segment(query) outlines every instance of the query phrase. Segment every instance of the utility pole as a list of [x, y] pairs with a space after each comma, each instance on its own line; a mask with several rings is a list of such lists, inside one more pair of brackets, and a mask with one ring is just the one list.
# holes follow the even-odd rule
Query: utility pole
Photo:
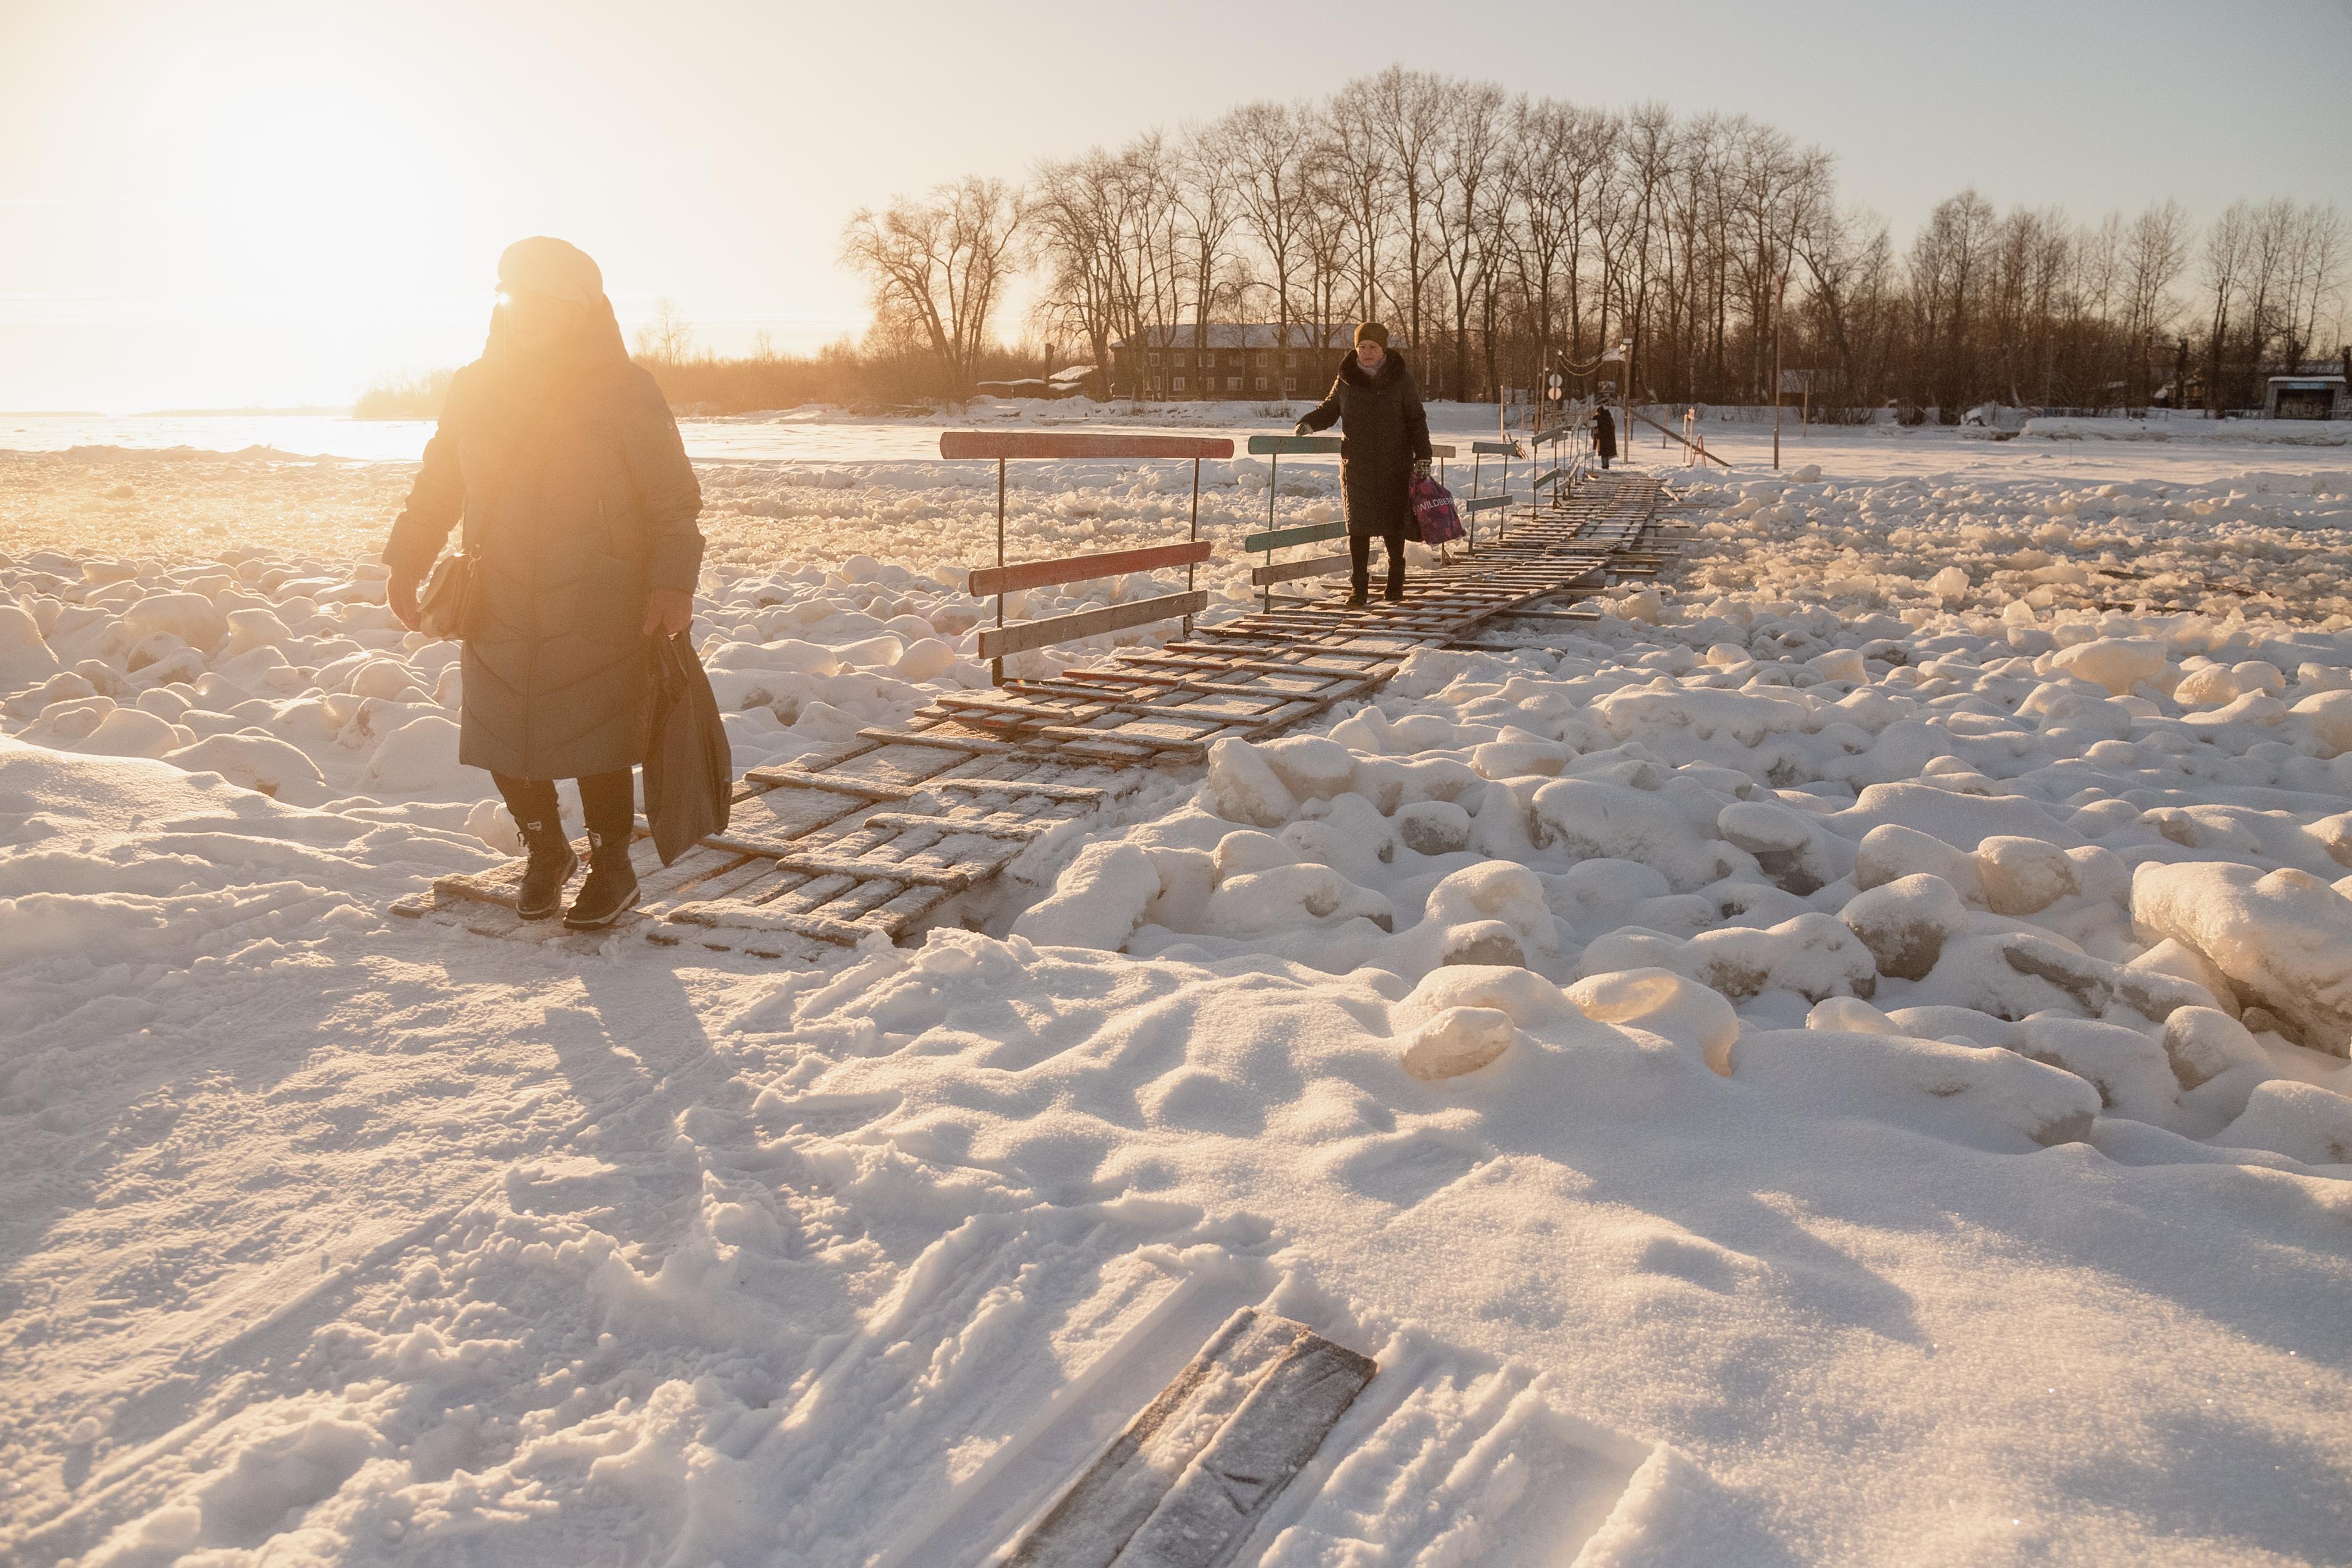
[[1633, 430], [1631, 408], [1631, 397], [1633, 382], [1633, 339], [1630, 334], [1619, 340], [1623, 363], [1623, 386], [1622, 392], [1620, 429], [1621, 437], [1621, 448], [1630, 454]]
[[1781, 392], [1781, 329], [1787, 274], [1785, 268], [1776, 287], [1773, 366], [1774, 420], [1773, 425], [1773, 469], [1778, 470], [1780, 465]]

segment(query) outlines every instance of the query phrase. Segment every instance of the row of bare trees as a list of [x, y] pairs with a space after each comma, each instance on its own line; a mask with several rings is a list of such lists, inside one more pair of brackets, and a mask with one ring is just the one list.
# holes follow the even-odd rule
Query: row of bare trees
[[[843, 254], [871, 285], [879, 331], [928, 347], [948, 395], [968, 395], [992, 321], [1020, 273], [1030, 277], [1034, 326], [1109, 364], [1114, 342], [1237, 318], [1328, 331], [1351, 320], [1379, 316], [1404, 334], [1429, 396], [1490, 399], [1555, 367], [1597, 380], [1603, 350], [1630, 340], [1635, 395], [1666, 402], [1769, 402], [1777, 334], [1782, 364], [1808, 369], [1815, 405], [1843, 413], [1907, 403], [1958, 413], [1977, 403], [2102, 407], [2144, 404], [2194, 363], [2216, 408], [2259, 401], [2262, 374], [2335, 349], [2345, 301], [2347, 228], [2335, 208], [2282, 201], [2232, 206], [2200, 233], [2177, 203], [2084, 226], [2054, 208], [2000, 211], [1971, 189], [1943, 202], [1901, 251], [1883, 218], [1839, 204], [1829, 155], [1745, 117], [1680, 117], [1654, 103], [1616, 112], [1509, 93], [1491, 84], [1393, 68], [1315, 103], [1252, 102], [1211, 121], [1040, 164], [1024, 187], [974, 176], [851, 218]], [[1156, 392], [1139, 355], [1120, 395]]]

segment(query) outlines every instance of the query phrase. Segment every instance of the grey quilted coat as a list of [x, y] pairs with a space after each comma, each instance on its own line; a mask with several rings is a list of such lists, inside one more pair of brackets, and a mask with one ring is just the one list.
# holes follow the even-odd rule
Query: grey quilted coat
[[582, 777], [625, 769], [644, 760], [650, 737], [654, 650], [641, 627], [650, 588], [694, 589], [705, 542], [696, 525], [701, 496], [674, 420], [652, 376], [628, 361], [608, 306], [591, 320], [592, 338], [552, 374], [518, 379], [485, 359], [460, 371], [383, 558], [396, 572], [425, 574], [458, 522], [473, 570], [464, 640], [460, 761], [511, 777], [532, 780]]

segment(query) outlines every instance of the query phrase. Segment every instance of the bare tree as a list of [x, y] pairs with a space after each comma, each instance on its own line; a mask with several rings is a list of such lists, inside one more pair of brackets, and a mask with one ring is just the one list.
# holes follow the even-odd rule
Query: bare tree
[[2211, 417], [2221, 418], [2227, 403], [2223, 389], [2224, 358], [2233, 309], [2237, 306], [2251, 247], [2252, 220], [2246, 203], [2232, 203], [2209, 229], [2199, 257], [2200, 278], [2210, 303], [2206, 352], [2205, 407]]
[[1225, 122], [1241, 222], [1268, 265], [1267, 284], [1274, 297], [1276, 327], [1274, 372], [1286, 403], [1293, 388], [1287, 372], [1293, 363], [1294, 281], [1314, 248], [1307, 232], [1316, 195], [1313, 187], [1316, 129], [1302, 112], [1285, 105], [1263, 101], [1235, 110]]
[[1016, 248], [1024, 214], [1024, 196], [999, 180], [971, 176], [936, 188], [927, 201], [899, 197], [879, 216], [864, 208], [853, 215], [844, 232], [844, 258], [867, 279], [877, 313], [901, 317], [920, 329], [940, 368], [949, 397], [960, 402], [971, 396], [991, 320], [1006, 282], [1021, 259]]
[[[1431, 205], [1440, 261], [1449, 281], [1454, 320], [1451, 376], [1443, 392], [1457, 399], [1468, 395], [1469, 321], [1475, 298], [1494, 263], [1495, 208], [1509, 200], [1507, 141], [1512, 106], [1500, 89], [1489, 84], [1444, 84], [1443, 112], [1433, 150]], [[1417, 337], [1414, 347], [1432, 361]]]
[[[1208, 352], [1210, 326], [1220, 300], [1228, 291], [1229, 243], [1242, 213], [1231, 140], [1218, 126], [1189, 132], [1176, 154], [1172, 192], [1175, 215], [1180, 221], [1183, 275], [1189, 289], [1195, 349]], [[1213, 379], [1203, 390], [1214, 390]], [[1202, 359], [1204, 372], [1212, 362]]]
[[1391, 67], [1370, 80], [1342, 90], [1363, 92], [1372, 104], [1373, 122], [1393, 172], [1402, 207], [1401, 240], [1406, 334], [1417, 354], [1424, 349], [1425, 292], [1436, 261], [1429, 228], [1440, 181], [1436, 163], [1452, 100], [1459, 90], [1458, 84], [1428, 73]]
[[2184, 272], [2188, 261], [2189, 226], [2186, 211], [2175, 201], [2149, 205], [2135, 219], [2124, 239], [2120, 255], [2126, 352], [2144, 361], [2156, 333], [2170, 321], [2174, 309], [2168, 293]]
[[1118, 160], [1097, 150], [1078, 158], [1041, 167], [1032, 184], [1029, 205], [1031, 232], [1036, 259], [1045, 271], [1033, 312], [1054, 331], [1086, 340], [1097, 366], [1110, 366], [1112, 339], [1129, 319], [1123, 307], [1120, 258], [1129, 209]]
[[1345, 89], [1325, 106], [1323, 148], [1319, 160], [1324, 174], [1323, 187], [1331, 196], [1349, 244], [1349, 269], [1354, 278], [1352, 314], [1360, 320], [1380, 314], [1378, 289], [1383, 255], [1393, 219], [1395, 179], [1372, 100], [1361, 89]]
[[1835, 363], [1835, 386], [1841, 401], [1851, 408], [1875, 405], [1883, 395], [1879, 325], [1890, 320], [1888, 279], [1893, 270], [1891, 242], [1884, 220], [1865, 211], [1840, 212], [1823, 207], [1795, 231], [1794, 249], [1808, 269], [1811, 309]]
[[668, 367], [684, 362], [691, 353], [694, 332], [692, 326], [680, 315], [673, 300], [665, 297], [656, 302], [655, 317], [634, 334], [637, 358]]
[[[990, 181], [967, 181], [852, 222], [844, 252], [875, 288], [874, 353], [890, 355], [889, 380], [912, 391], [923, 363], [957, 396], [968, 390], [1020, 243], [1034, 244], [1034, 322], [1058, 341], [1085, 342], [1135, 398], [1171, 389], [1163, 370], [1221, 319], [1273, 320], [1272, 371], [1293, 391], [1293, 335], [1323, 348], [1338, 321], [1378, 315], [1402, 327], [1434, 394], [1486, 396], [1525, 366], [1583, 365], [1621, 337], [1636, 342], [1627, 395], [1746, 403], [1772, 389], [1767, 369], [1776, 335], [1841, 417], [1863, 417], [1892, 399], [1959, 411], [1988, 397], [2053, 406], [2136, 405], [2147, 399], [2155, 333], [2182, 331], [2205, 365], [2210, 407], [2246, 401], [2260, 373], [2341, 343], [2352, 236], [2334, 207], [2289, 202], [2238, 203], [2200, 231], [2177, 202], [2083, 225], [2060, 209], [2000, 208], [1971, 189], [1943, 201], [1899, 251], [1883, 220], [1839, 208], [1828, 158], [1768, 125], [1735, 117], [1678, 118], [1656, 103], [1618, 113], [1512, 98], [1497, 86], [1397, 68], [1356, 81], [1318, 104], [1255, 102], [1204, 126], [1042, 164], [1020, 197]], [[688, 355], [692, 333], [672, 312], [636, 341], [647, 357]]]

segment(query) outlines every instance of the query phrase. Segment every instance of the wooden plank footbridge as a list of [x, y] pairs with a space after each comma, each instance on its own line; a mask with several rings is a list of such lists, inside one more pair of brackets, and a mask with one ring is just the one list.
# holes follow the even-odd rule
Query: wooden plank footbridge
[[[1401, 603], [1349, 608], [1337, 584], [1312, 596], [1274, 595], [1272, 586], [1347, 572], [1345, 553], [1277, 563], [1276, 554], [1345, 535], [1344, 523], [1275, 527], [1279, 488], [1269, 478], [1267, 528], [1241, 541], [1265, 561], [1252, 572], [1261, 607], [1210, 625], [1195, 624], [1210, 603], [1194, 576], [1215, 545], [1198, 534], [1199, 462], [1234, 455], [1230, 439], [1177, 436], [947, 432], [941, 457], [998, 463], [998, 562], [971, 573], [970, 592], [997, 597], [995, 620], [977, 639], [998, 679], [992, 689], [940, 693], [899, 729], [876, 727], [784, 764], [751, 768], [739, 782], [729, 827], [663, 868], [641, 826], [635, 847], [644, 901], [621, 924], [653, 941], [777, 958], [806, 954], [808, 940], [844, 945], [901, 939], [966, 910], [951, 908], [1045, 836], [1065, 831], [1165, 769], [1198, 767], [1220, 739], [1266, 740], [1379, 689], [1418, 647], [1471, 646], [1493, 624], [1594, 619], [1568, 606], [1613, 583], [1655, 576], [1680, 549], [1660, 520], [1665, 496], [1654, 477], [1636, 470], [1585, 473], [1549, 433], [1521, 442], [1477, 443], [1463, 555], [1411, 580]], [[1005, 561], [1004, 466], [1015, 460], [1190, 459], [1194, 467], [1191, 536], [1164, 546], [1015, 563]], [[521, 861], [490, 873], [451, 875], [393, 906], [396, 914], [451, 918], [484, 934], [560, 936], [560, 921], [525, 927], [512, 913]], [[1007, 622], [1007, 594], [1181, 566], [1187, 590], [1046, 618]], [[1007, 677], [1003, 660], [1024, 652], [1172, 619], [1184, 623], [1164, 644], [1126, 647], [1087, 668]], [[1336, 437], [1254, 437], [1249, 448], [1270, 458], [1336, 453]], [[1488, 460], [1499, 458], [1500, 492], [1485, 494]], [[1513, 463], [1524, 463], [1525, 499], [1509, 492]]]

